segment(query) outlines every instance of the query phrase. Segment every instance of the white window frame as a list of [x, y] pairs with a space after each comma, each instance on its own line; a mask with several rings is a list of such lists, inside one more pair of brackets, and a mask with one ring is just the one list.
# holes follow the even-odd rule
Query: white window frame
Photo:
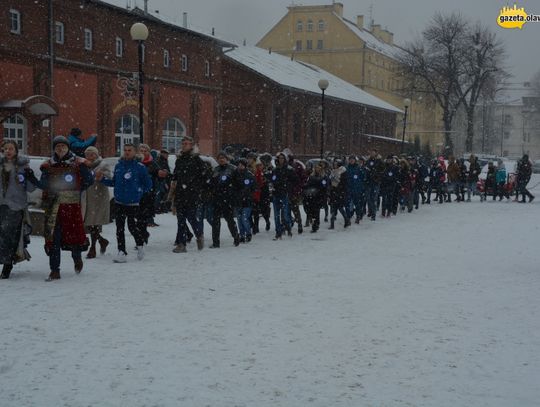
[[91, 29], [85, 28], [84, 31], [84, 46], [85, 50], [91, 51], [93, 48], [93, 33]]
[[123, 43], [123, 39], [120, 37], [116, 37], [115, 42], [115, 49], [116, 57], [123, 57], [123, 50], [124, 48]]
[[186, 134], [186, 127], [182, 121], [177, 117], [170, 117], [166, 119], [166, 120], [162, 130], [162, 147], [170, 151], [174, 149], [175, 153], [179, 152], [181, 147], [181, 143], [183, 139]]
[[181, 68], [182, 72], [187, 72], [189, 67], [188, 62], [188, 57], [186, 54], [182, 54], [181, 59]]
[[313, 41], [311, 40], [306, 40], [306, 50], [312, 50], [313, 48]]
[[[135, 145], [139, 145], [140, 135], [140, 122], [138, 117], [132, 114], [126, 114], [119, 117], [115, 125], [115, 140], [116, 156], [120, 156], [122, 154], [125, 143], [130, 143]], [[127, 123], [127, 127], [123, 126]], [[126, 131], [127, 128], [130, 131]]]
[[307, 22], [306, 28], [306, 32], [313, 32], [314, 24], [312, 19], [308, 19]]
[[[3, 134], [2, 132], [3, 142], [8, 140], [16, 142], [20, 152], [22, 153], [26, 153], [27, 135], [27, 122], [23, 115], [18, 114], [14, 114], [8, 118], [2, 123], [3, 127]], [[14, 137], [10, 136], [14, 135]]]
[[165, 68], [169, 68], [170, 66], [170, 55], [169, 51], [165, 49], [163, 53], [163, 65]]
[[325, 31], [325, 21], [322, 19], [318, 21], [318, 31], [321, 32]]
[[296, 23], [296, 32], [303, 32], [303, 22], [302, 20], [298, 20]]
[[210, 62], [211, 61], [205, 60], [205, 77], [208, 78], [211, 76], [211, 69]]
[[65, 40], [65, 28], [63, 23], [58, 21], [55, 21], [55, 42], [58, 44], [64, 44]]
[[[20, 35], [21, 33], [21, 14], [18, 10], [14, 9], [10, 9], [9, 11], [10, 19], [10, 31], [11, 33]], [[15, 29], [14, 27], [14, 21], [16, 25]]]

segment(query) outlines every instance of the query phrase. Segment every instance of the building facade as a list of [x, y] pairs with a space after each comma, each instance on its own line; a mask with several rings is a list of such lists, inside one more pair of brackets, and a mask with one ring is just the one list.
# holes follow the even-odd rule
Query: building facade
[[[351, 154], [366, 154], [370, 149], [377, 148], [381, 154], [400, 153], [401, 141], [391, 137], [395, 133], [396, 117], [400, 112], [389, 104], [318, 68], [256, 47], [241, 46], [226, 53], [223, 63], [223, 143], [239, 148], [248, 147], [263, 152], [275, 153], [285, 148], [292, 150], [297, 156], [307, 158], [319, 156], [321, 150], [340, 156]], [[325, 95], [324, 134], [321, 126], [322, 110], [322, 95], [317, 82], [324, 78], [330, 83]]]
[[0, 93], [0, 126], [4, 128], [1, 137], [15, 139], [23, 152], [33, 155], [49, 155], [52, 135], [67, 135], [72, 127], [79, 127], [84, 135], [97, 134], [99, 147], [104, 156], [118, 155], [124, 143], [139, 141], [138, 62], [137, 44], [130, 38], [130, 28], [134, 22], [143, 22], [148, 26], [150, 34], [144, 46], [144, 142], [155, 148], [167, 147], [172, 150], [178, 149], [181, 138], [185, 135], [193, 136], [204, 153], [214, 153], [220, 146], [221, 124], [221, 66], [222, 48], [229, 44], [207, 35], [167, 23], [138, 9], [128, 10], [95, 0], [37, 1], [29, 0], [1, 1], [0, 16]]
[[[288, 13], [259, 41], [257, 46], [299, 59], [318, 66], [389, 103], [399, 109], [403, 109], [405, 97], [411, 99], [411, 104], [408, 110], [406, 140], [412, 143], [416, 141], [424, 146], [428, 144], [432, 147], [443, 142], [444, 138], [441, 125], [440, 114], [435, 102], [426, 94], [407, 94], [402, 90], [408, 88], [398, 73], [399, 69], [397, 57], [402, 50], [394, 44], [393, 34], [379, 25], [371, 23], [368, 31], [364, 26], [364, 16], [357, 16], [355, 23], [343, 17], [343, 6], [340, 2], [329, 5], [320, 5], [306, 6], [292, 5], [288, 7]], [[395, 136], [402, 138], [402, 126], [397, 126]]]

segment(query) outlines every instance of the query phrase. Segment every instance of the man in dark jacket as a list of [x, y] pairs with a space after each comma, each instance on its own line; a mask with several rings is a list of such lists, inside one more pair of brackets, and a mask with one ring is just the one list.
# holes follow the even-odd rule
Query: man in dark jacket
[[256, 188], [255, 177], [247, 168], [248, 164], [247, 159], [241, 158], [238, 163], [236, 170], [233, 175], [233, 180], [237, 194], [237, 203], [238, 213], [237, 217], [238, 221], [240, 239], [240, 243], [250, 242], [252, 237], [252, 227], [251, 216], [254, 203], [253, 200], [253, 196]]
[[294, 219], [298, 226], [298, 234], [302, 234], [303, 230], [303, 226], [301, 214], [300, 209], [299, 209], [302, 202], [302, 194], [303, 188], [307, 178], [305, 168], [303, 164], [297, 160], [295, 158], [291, 153], [288, 157], [289, 163], [293, 170], [295, 174], [296, 179], [291, 189], [290, 202], [291, 211], [295, 219]]
[[526, 202], [526, 195], [529, 199], [529, 203], [533, 201], [535, 197], [528, 191], [526, 187], [530, 180], [532, 172], [532, 164], [527, 154], [526, 153], [518, 163], [517, 168], [517, 190], [516, 197], [520, 193], [522, 194], [522, 198], [521, 202], [524, 203]]
[[373, 222], [376, 218], [377, 205], [379, 197], [380, 185], [384, 169], [384, 165], [376, 149], [374, 149], [370, 152], [370, 156], [366, 164], [367, 175], [366, 190], [366, 196], [368, 208], [368, 215]]
[[477, 190], [477, 185], [481, 171], [481, 169], [476, 156], [471, 154], [469, 161], [469, 168], [467, 174], [467, 202], [471, 202], [471, 193], [476, 196]]
[[91, 135], [88, 139], [84, 140], [82, 137], [82, 131], [78, 128], [73, 128], [70, 133], [68, 137], [69, 147], [72, 152], [76, 155], [83, 158], [85, 157], [84, 153], [88, 147], [96, 145], [97, 137], [96, 135]]
[[346, 209], [348, 218], [352, 220], [353, 213], [356, 213], [355, 223], [358, 224], [363, 216], [365, 203], [364, 198], [366, 183], [366, 171], [362, 161], [362, 165], [359, 164], [357, 156], [350, 156], [346, 172], [347, 176], [347, 182], [348, 186], [347, 191], [348, 192]]
[[382, 197], [382, 217], [390, 217], [393, 212], [394, 205], [393, 204], [394, 200], [394, 196], [398, 181], [399, 173], [399, 169], [394, 163], [392, 155], [389, 155], [386, 160], [381, 184], [380, 193]]
[[234, 209], [236, 201], [236, 194], [237, 190], [234, 180], [234, 175], [236, 170], [235, 166], [229, 163], [227, 154], [222, 152], [217, 155], [218, 166], [214, 168], [211, 180], [211, 187], [213, 198], [213, 210], [212, 237], [213, 243], [211, 248], [220, 248], [220, 235], [221, 217], [225, 218], [230, 232], [234, 240], [234, 245], [238, 246], [240, 241], [236, 224], [234, 220]]
[[276, 236], [273, 240], [279, 240], [283, 235], [283, 225], [289, 236], [293, 236], [291, 229], [292, 225], [290, 209], [289, 198], [292, 189], [296, 182], [296, 177], [293, 169], [288, 164], [286, 155], [283, 153], [278, 153], [276, 157], [276, 166], [270, 174], [270, 180], [275, 221]]
[[182, 253], [186, 251], [186, 247], [188, 231], [186, 222], [189, 221], [197, 239], [197, 246], [198, 250], [202, 250], [204, 246], [203, 225], [203, 219], [199, 211], [202, 200], [202, 192], [209, 181], [210, 175], [207, 167], [194, 148], [192, 138], [185, 136], [182, 141], [182, 149], [176, 161], [169, 196], [173, 204], [173, 214], [177, 215], [178, 227], [174, 252], [177, 253]]

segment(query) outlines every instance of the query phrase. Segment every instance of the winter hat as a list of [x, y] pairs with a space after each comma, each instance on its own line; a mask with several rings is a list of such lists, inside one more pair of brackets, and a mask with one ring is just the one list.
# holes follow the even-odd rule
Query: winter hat
[[99, 156], [99, 151], [96, 147], [92, 146], [90, 146], [85, 149], [85, 153], [93, 153]]
[[62, 135], [57, 135], [59, 136], [55, 136], [53, 140], [53, 149], [55, 148], [57, 144], [64, 144], [69, 147], [70, 145], [70, 144], [67, 138]]
[[70, 134], [75, 136], [78, 137], [82, 134], [82, 131], [78, 128], [72, 128], [70, 132]]
[[249, 166], [248, 165], [247, 159], [243, 158], [241, 158], [238, 162], [239, 166], [240, 164], [243, 165], [245, 167]]
[[219, 159], [219, 158], [224, 157], [228, 159], [229, 158], [226, 152], [225, 151], [221, 151], [217, 154], [216, 158]]

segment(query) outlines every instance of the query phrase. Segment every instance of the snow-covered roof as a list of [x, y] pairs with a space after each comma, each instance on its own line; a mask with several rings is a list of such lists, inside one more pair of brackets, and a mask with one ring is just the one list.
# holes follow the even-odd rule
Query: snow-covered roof
[[325, 92], [326, 96], [363, 105], [398, 113], [403, 112], [390, 104], [376, 97], [316, 66], [289, 58], [276, 53], [270, 53], [266, 50], [252, 46], [242, 46], [226, 52], [226, 56], [265, 77], [283, 86], [320, 95], [321, 91], [318, 86], [319, 79], [327, 79], [330, 85]]
[[495, 102], [502, 105], [511, 106], [522, 106], [524, 97], [535, 97], [534, 90], [530, 83], [525, 82], [523, 83], [508, 83], [503, 85], [503, 89], [496, 93]]
[[377, 38], [370, 32], [364, 29], [360, 29], [355, 23], [334, 13], [335, 17], [342, 21], [347, 27], [365, 43], [367, 47], [391, 58], [396, 59], [404, 52], [400, 47], [394, 45], [388, 44], [382, 41]]

